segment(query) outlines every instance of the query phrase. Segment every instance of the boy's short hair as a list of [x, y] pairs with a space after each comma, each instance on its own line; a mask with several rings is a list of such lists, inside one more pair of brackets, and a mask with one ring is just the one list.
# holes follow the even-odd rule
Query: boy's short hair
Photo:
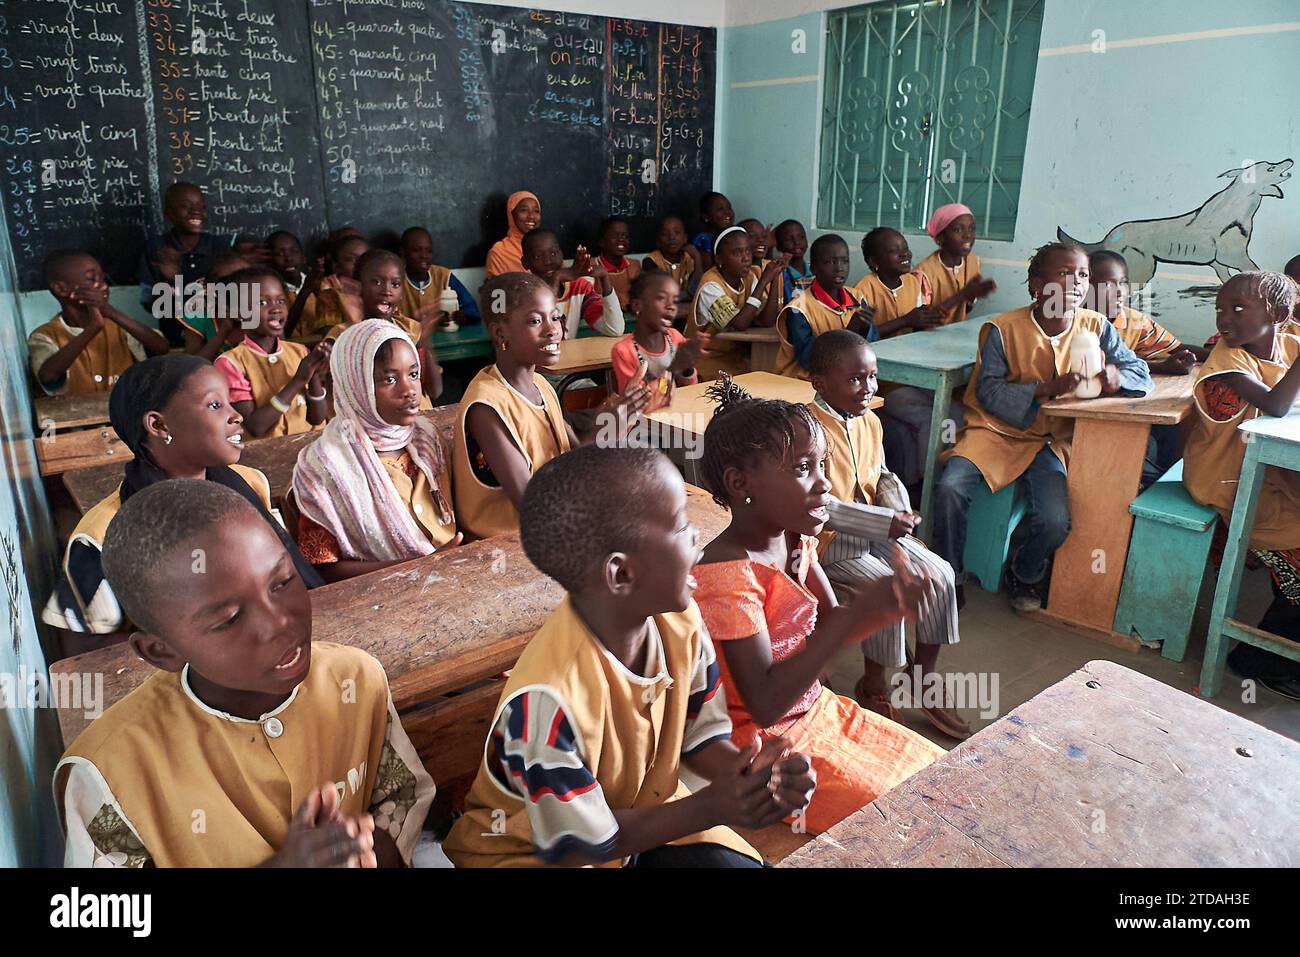
[[404, 230], [401, 234], [399, 242], [404, 245], [409, 237], [417, 233], [423, 233], [432, 239], [432, 235], [428, 230], [421, 226], [411, 226]]
[[629, 226], [627, 219], [621, 216], [615, 215], [604, 218], [600, 223], [598, 227], [597, 235], [603, 237], [608, 229], [615, 224], [622, 224], [625, 226]]
[[550, 289], [546, 282], [531, 272], [507, 272], [487, 279], [479, 291], [479, 303], [482, 315], [486, 321], [502, 321], [507, 313], [516, 307], [526, 293]]
[[96, 259], [90, 253], [79, 250], [69, 249], [56, 249], [47, 254], [43, 261], [43, 273], [46, 285], [49, 286], [73, 260], [83, 258]]
[[795, 219], [786, 219], [779, 223], [772, 232], [777, 239], [779, 245], [781, 238], [782, 232], [794, 227], [804, 228], [801, 222]]
[[301, 247], [302, 244], [297, 235], [290, 231], [281, 229], [274, 231], [267, 235], [265, 242], [268, 246], [277, 238], [282, 236], [290, 238]]
[[763, 223], [760, 219], [753, 217], [749, 217], [739, 221], [736, 225], [743, 227], [745, 227], [749, 224], [753, 224], [763, 227]]
[[836, 244], [848, 247], [847, 241], [842, 238], [839, 234], [824, 234], [815, 239], [809, 248], [809, 258], [816, 256], [819, 250], [827, 245]]
[[328, 252], [331, 260], [336, 260], [345, 246], [354, 241], [369, 245], [368, 241], [358, 233], [354, 232], [347, 232], [340, 235], [332, 235], [328, 243]]
[[815, 338], [809, 354], [809, 374], [815, 376], [824, 376], [834, 369], [840, 360], [854, 350], [861, 349], [868, 346], [867, 340], [857, 333], [847, 329], [835, 329], [822, 334]]
[[[190, 551], [196, 538], [211, 526], [230, 517], [261, 521], [251, 504], [235, 491], [217, 482], [192, 479], [171, 479], [149, 485], [127, 499], [109, 525], [104, 538], [101, 561], [104, 574], [125, 614], [134, 623], [150, 633], [159, 634], [164, 620], [157, 615], [160, 585], [158, 573], [168, 561], [192, 562]], [[220, 583], [212, 579], [213, 587], [220, 587]]]
[[1054, 253], [1063, 252], [1077, 253], [1088, 257], [1083, 247], [1076, 243], [1070, 242], [1057, 242], [1048, 243], [1036, 249], [1029, 263], [1027, 277], [1032, 280], [1043, 269], [1048, 258]]
[[[663, 503], [658, 470], [669, 462], [663, 454], [655, 449], [585, 445], [550, 460], [528, 481], [520, 508], [520, 536], [525, 553], [535, 566], [571, 593], [584, 589], [594, 571], [613, 552], [635, 553], [643, 541], [645, 518], [652, 508]], [[580, 489], [589, 489], [593, 494], [583, 494]]]
[[702, 194], [699, 201], [699, 211], [702, 215], [707, 214], [709, 204], [716, 198], [725, 198], [724, 194], [716, 191], [709, 191]]
[[1108, 249], [1097, 249], [1088, 254], [1090, 267], [1094, 268], [1100, 262], [1110, 262], [1119, 266], [1127, 273], [1128, 266], [1125, 257], [1119, 253]]
[[384, 264], [393, 265], [400, 269], [405, 269], [405, 262], [400, 256], [388, 250], [380, 248], [371, 248], [357, 259], [353, 270], [354, 276], [358, 279], [369, 269], [377, 265]]
[[879, 243], [890, 233], [898, 233], [899, 231], [891, 227], [878, 226], [866, 233], [863, 238], [861, 246], [863, 255], [869, 266], [871, 258], [876, 255]]
[[1283, 269], [1283, 274], [1295, 280], [1300, 281], [1300, 254], [1288, 260]]
[[528, 255], [533, 248], [545, 238], [551, 238], [558, 244], [559, 240], [555, 232], [549, 229], [538, 227], [524, 234], [521, 240], [521, 250], [524, 255]]
[[265, 280], [270, 279], [283, 285], [283, 278], [279, 272], [269, 267], [263, 266], [251, 266], [243, 268], [221, 278], [221, 282], [241, 285], [248, 284], [257, 284]]

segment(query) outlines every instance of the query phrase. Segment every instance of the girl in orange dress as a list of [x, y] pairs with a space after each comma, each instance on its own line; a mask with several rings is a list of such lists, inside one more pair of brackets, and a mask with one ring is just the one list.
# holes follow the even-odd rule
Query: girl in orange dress
[[860, 642], [878, 629], [914, 616], [934, 583], [899, 550], [893, 552], [893, 575], [862, 585], [852, 605], [840, 606], [816, 558], [816, 538], [825, 525], [831, 485], [826, 473], [827, 443], [820, 426], [805, 406], [777, 400], [752, 399], [725, 376], [709, 391], [720, 407], [705, 431], [702, 471], [713, 497], [732, 512], [731, 524], [706, 549], [695, 570], [697, 606], [718, 649], [734, 740], [740, 747], [758, 738], [785, 737], [794, 749], [811, 757], [819, 783], [802, 822], [809, 834], [824, 831], [944, 754], [943, 750], [916, 733], [827, 689], [818, 677], [842, 647]]

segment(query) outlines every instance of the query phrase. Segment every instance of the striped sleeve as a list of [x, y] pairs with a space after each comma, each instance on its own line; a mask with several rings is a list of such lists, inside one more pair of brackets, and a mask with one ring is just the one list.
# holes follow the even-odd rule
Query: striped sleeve
[[683, 756], [688, 756], [717, 741], [729, 739], [732, 731], [732, 725], [726, 709], [725, 694], [721, 683], [720, 670], [715, 650], [706, 628], [701, 620], [700, 648], [692, 678], [691, 689], [687, 704], [686, 725], [682, 749]]
[[1163, 361], [1169, 358], [1174, 352], [1182, 347], [1181, 342], [1167, 330], [1154, 320], [1148, 319], [1147, 324], [1133, 348], [1133, 352], [1140, 358], [1150, 363]]
[[617, 839], [618, 825], [601, 787], [586, 762], [572, 724], [558, 696], [546, 688], [533, 687], [522, 689], [501, 708], [489, 739], [486, 766], [499, 788], [519, 797], [525, 803], [535, 850], [548, 863], [556, 863], [572, 853], [595, 859], [605, 859]]
[[854, 502], [842, 501], [832, 497], [828, 506], [829, 516], [827, 527], [839, 534], [866, 541], [887, 541], [894, 516], [894, 509]]

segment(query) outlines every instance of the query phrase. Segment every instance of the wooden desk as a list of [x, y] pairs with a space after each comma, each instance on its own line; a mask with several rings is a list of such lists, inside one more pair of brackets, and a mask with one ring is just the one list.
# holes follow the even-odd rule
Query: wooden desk
[[110, 392], [98, 392], [84, 395], [70, 396], [45, 396], [34, 399], [37, 435], [51, 429], [59, 431], [109, 423], [108, 404]]
[[1258, 725], [1114, 663], [1095, 660], [1038, 695], [781, 862], [780, 867], [1293, 867], [1300, 864], [1300, 845], [1294, 835], [1295, 808], [1300, 799], [1300, 745]]
[[1133, 521], [1129, 507], [1138, 492], [1151, 424], [1176, 425], [1190, 413], [1197, 369], [1187, 376], [1154, 376], [1151, 394], [1136, 398], [1059, 399], [1042, 404], [1046, 415], [1075, 419], [1068, 475], [1071, 533], [1055, 554], [1046, 615], [1083, 628], [1087, 635], [1136, 651], [1137, 639], [1113, 631]]
[[[562, 598], [563, 590], [534, 567], [524, 555], [517, 533], [475, 542], [345, 581], [325, 586], [312, 591], [313, 639], [354, 645], [371, 653], [386, 667], [398, 711], [411, 711], [436, 695], [465, 687], [511, 668], [528, 639]], [[59, 661], [50, 666], [53, 673], [103, 674], [105, 709], [136, 687], [155, 669], [137, 658], [127, 644], [119, 644]], [[701, 545], [710, 541], [728, 524], [729, 514], [700, 489], [688, 488], [688, 515], [699, 530]], [[59, 721], [66, 745], [89, 723], [82, 710], [60, 710]], [[500, 691], [499, 684], [488, 696], [487, 719]], [[481, 756], [484, 735], [479, 733], [474, 745]], [[463, 697], [483, 704], [471, 691]]]
[[[239, 463], [263, 471], [270, 483], [273, 502], [278, 504], [288, 488], [292, 478], [292, 472], [301, 449], [319, 436], [319, 430], [294, 435], [252, 440], [246, 442]], [[112, 492], [122, 480], [122, 465], [132, 457], [122, 445], [122, 452], [114, 463], [64, 472], [63, 481], [76, 507], [83, 514]], [[434, 408], [423, 413], [437, 424], [449, 449], [458, 405], [453, 404]]]
[[1300, 472], [1300, 409], [1293, 408], [1285, 417], [1260, 416], [1238, 426], [1247, 442], [1213, 604], [1200, 682], [1200, 693], [1211, 698], [1217, 691], [1221, 681], [1230, 639], [1238, 639], [1293, 660], [1300, 660], [1300, 643], [1246, 624], [1230, 616], [1235, 614], [1242, 575], [1260, 491], [1267, 466]]
[[572, 385], [592, 372], [604, 370], [607, 387], [612, 391], [611, 357], [612, 349], [622, 339], [603, 336], [591, 336], [565, 340], [561, 342], [559, 363], [545, 370], [549, 374], [563, 377], [556, 389], [557, 395], [561, 396]]
[[929, 542], [933, 533], [932, 508], [939, 452], [942, 445], [943, 423], [948, 416], [952, 390], [969, 381], [976, 359], [981, 320], [968, 320], [932, 329], [909, 333], [870, 344], [878, 360], [878, 376], [879, 380], [931, 390], [934, 394], [919, 510], [924, 519], [920, 527], [922, 537]]
[[[705, 395], [712, 382], [676, 388], [671, 406], [646, 414], [646, 418], [660, 425], [668, 433], [660, 439], [667, 442], [665, 450], [682, 471], [688, 482], [699, 486], [702, 480], [699, 471], [703, 434], [716, 409], [716, 404]], [[810, 382], [768, 372], [752, 372], [735, 377], [734, 381], [755, 398], [778, 399], [803, 404], [812, 401], [815, 392]], [[874, 397], [869, 405], [873, 410], [885, 404], [879, 397]]]
[[718, 339], [730, 341], [744, 342], [750, 344], [750, 366], [752, 372], [777, 373], [777, 361], [780, 345], [779, 332], [773, 327], [752, 327], [742, 331], [726, 331], [715, 334]]

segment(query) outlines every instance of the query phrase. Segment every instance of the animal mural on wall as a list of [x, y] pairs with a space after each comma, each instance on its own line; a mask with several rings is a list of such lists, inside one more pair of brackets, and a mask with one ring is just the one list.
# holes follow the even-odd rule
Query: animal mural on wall
[[1197, 209], [1177, 216], [1124, 222], [1113, 227], [1100, 242], [1082, 243], [1074, 240], [1058, 226], [1057, 235], [1062, 242], [1075, 242], [1089, 252], [1104, 248], [1121, 254], [1127, 262], [1131, 284], [1138, 286], [1150, 282], [1160, 262], [1211, 266], [1222, 283], [1237, 272], [1259, 269], [1248, 253], [1254, 218], [1264, 197], [1284, 198], [1280, 184], [1289, 178], [1293, 160], [1289, 158], [1273, 163], [1262, 161], [1222, 173], [1218, 178], [1231, 178], [1229, 184], [1211, 196]]

